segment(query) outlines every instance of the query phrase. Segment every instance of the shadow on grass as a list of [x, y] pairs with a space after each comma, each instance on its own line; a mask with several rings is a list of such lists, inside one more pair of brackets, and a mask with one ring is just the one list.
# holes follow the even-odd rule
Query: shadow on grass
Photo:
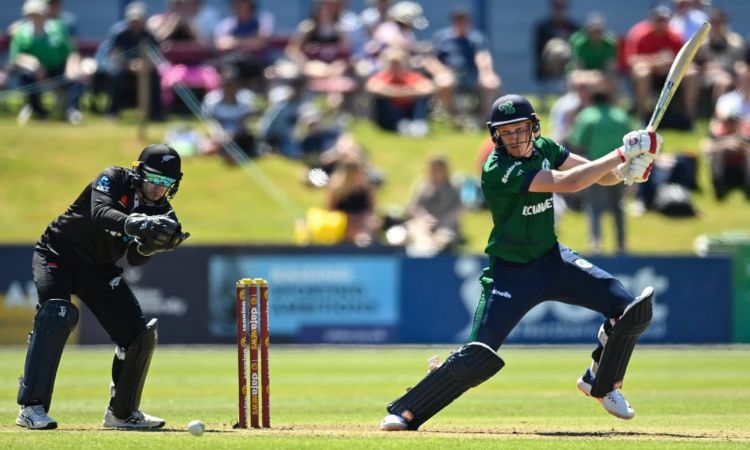
[[447, 434], [498, 435], [525, 436], [553, 437], [588, 438], [621, 438], [626, 437], [641, 438], [664, 439], [716, 439], [728, 436], [705, 434], [653, 432], [627, 431], [551, 431], [547, 432], [543, 431], [495, 430], [488, 430], [484, 431], [474, 430], [446, 430], [430, 429], [429, 432]]
[[[54, 431], [61, 432], [89, 432], [93, 431], [135, 433], [189, 433], [187, 429], [183, 428], [168, 428], [146, 429], [102, 428], [92, 428], [82, 427], [78, 428], [67, 427], [63, 428], [59, 428]], [[219, 429], [206, 429], [203, 434], [212, 434], [235, 433], [233, 430]]]

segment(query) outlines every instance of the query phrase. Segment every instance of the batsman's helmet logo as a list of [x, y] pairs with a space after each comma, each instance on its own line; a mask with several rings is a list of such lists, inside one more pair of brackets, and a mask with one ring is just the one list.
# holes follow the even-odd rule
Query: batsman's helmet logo
[[496, 99], [493, 103], [489, 119], [487, 125], [492, 141], [499, 145], [503, 145], [495, 135], [495, 128], [504, 125], [528, 121], [532, 122], [530, 131], [532, 135], [529, 140], [538, 138], [540, 130], [540, 123], [533, 107], [527, 98], [517, 95], [505, 95]]
[[517, 95], [505, 95], [498, 98], [494, 101], [487, 125], [490, 131], [491, 136], [494, 134], [493, 129], [498, 126], [525, 121], [531, 121], [535, 133], [539, 131], [539, 121], [537, 116], [533, 107], [527, 98]]
[[497, 109], [506, 115], [514, 114], [516, 110], [515, 109], [512, 101], [508, 100], [499, 104], [497, 107]]

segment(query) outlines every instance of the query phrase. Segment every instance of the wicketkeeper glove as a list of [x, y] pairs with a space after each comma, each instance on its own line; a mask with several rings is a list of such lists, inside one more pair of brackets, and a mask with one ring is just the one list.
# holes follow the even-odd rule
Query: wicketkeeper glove
[[148, 216], [144, 214], [135, 213], [128, 216], [125, 222], [125, 232], [130, 236], [135, 237], [140, 244], [152, 248], [166, 248], [178, 231], [179, 227], [179, 223], [175, 220], [167, 216], [162, 215]]
[[189, 233], [176, 232], [168, 242], [164, 245], [157, 245], [153, 243], [141, 243], [138, 238], [136, 238], [138, 254], [139, 253], [144, 256], [152, 256], [157, 253], [171, 251], [175, 249], [179, 245], [191, 235]]

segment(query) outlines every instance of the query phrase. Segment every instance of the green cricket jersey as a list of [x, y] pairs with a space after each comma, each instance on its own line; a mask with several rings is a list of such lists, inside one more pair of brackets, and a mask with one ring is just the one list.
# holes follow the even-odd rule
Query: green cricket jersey
[[485, 251], [489, 256], [516, 263], [528, 263], [544, 255], [557, 241], [554, 226], [554, 218], [552, 194], [528, 192], [528, 188], [535, 175], [541, 170], [557, 169], [569, 155], [568, 150], [550, 139], [545, 137], [535, 140], [533, 154], [528, 159], [510, 157], [504, 150], [495, 149], [484, 163], [481, 182], [482, 190], [488, 206], [492, 214], [494, 225]]
[[74, 50], [74, 44], [68, 35], [64, 25], [60, 20], [50, 19], [45, 22], [43, 34], [35, 34], [32, 22], [27, 20], [22, 23], [14, 33], [10, 44], [9, 61], [13, 62], [21, 52], [35, 56], [47, 71], [63, 70], [68, 57]]

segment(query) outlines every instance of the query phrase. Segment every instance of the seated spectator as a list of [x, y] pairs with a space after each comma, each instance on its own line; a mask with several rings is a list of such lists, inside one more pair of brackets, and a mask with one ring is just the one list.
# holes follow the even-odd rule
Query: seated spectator
[[[656, 99], [675, 57], [681, 48], [683, 41], [681, 36], [669, 27], [671, 12], [668, 8], [660, 5], [651, 10], [649, 19], [643, 20], [630, 29], [625, 39], [624, 56], [630, 71], [631, 80], [634, 85], [636, 109], [639, 118], [645, 122], [649, 119], [652, 111], [652, 101]], [[685, 73], [677, 94], [680, 98], [677, 102], [673, 101], [660, 126], [687, 129], [691, 129], [697, 106], [698, 84], [696, 67], [692, 64]]]
[[193, 26], [198, 35], [199, 42], [207, 47], [213, 47], [214, 31], [221, 20], [220, 12], [217, 7], [202, 0], [188, 0], [189, 15], [192, 19]]
[[750, 137], [740, 134], [740, 121], [737, 117], [732, 116], [721, 119], [714, 119], [711, 136], [704, 146], [704, 152], [708, 156], [711, 173], [711, 180], [716, 200], [723, 201], [732, 189], [737, 188], [743, 191], [747, 199], [750, 200]]
[[386, 63], [386, 68], [372, 76], [366, 83], [366, 90], [374, 96], [374, 120], [382, 129], [419, 137], [427, 134], [428, 130], [427, 120], [428, 108], [428, 98], [435, 90], [433, 83], [427, 78], [416, 72], [409, 70], [406, 64], [406, 53], [398, 48], [390, 48], [383, 53], [383, 58]]
[[279, 63], [272, 67], [275, 81], [279, 84], [268, 91], [268, 106], [259, 121], [258, 128], [258, 136], [270, 148], [289, 158], [298, 159], [303, 156], [294, 132], [302, 106], [310, 101], [305, 88], [307, 83], [300, 73], [296, 65]]
[[360, 13], [360, 19], [366, 30], [369, 39], [372, 37], [376, 28], [386, 20], [390, 4], [390, 0], [368, 0], [369, 6]]
[[[68, 76], [75, 79], [81, 86], [81, 91], [92, 91], [96, 72], [97, 72], [97, 62], [94, 57], [98, 40], [79, 40], [79, 33], [78, 18], [76, 14], [69, 10], [64, 9], [63, 0], [47, 0], [48, 6], [48, 19], [56, 19], [61, 21], [64, 25], [74, 45], [77, 49], [77, 63], [69, 68], [67, 72]], [[89, 99], [88, 103], [90, 110], [97, 111], [97, 107], [94, 106], [95, 100]], [[69, 69], [76, 69], [72, 73]]]
[[148, 46], [155, 48], [159, 45], [155, 38], [146, 28], [146, 11], [143, 3], [135, 2], [128, 5], [125, 12], [126, 27], [118, 31], [112, 38], [112, 45], [109, 51], [109, 58], [108, 65], [111, 71], [109, 92], [111, 101], [108, 113], [113, 116], [117, 116], [122, 109], [128, 105], [127, 100], [136, 97], [132, 94], [136, 85], [137, 75], [144, 70], [150, 78], [149, 87], [149, 116], [151, 120], [161, 121], [165, 119], [162, 109], [160, 93], [160, 74], [148, 56]]
[[750, 200], [750, 70], [746, 64], [742, 63], [737, 65], [737, 90], [727, 93], [720, 97], [716, 105], [715, 113], [709, 128], [709, 140], [704, 145], [704, 151], [708, 155], [711, 168], [712, 180], [715, 195], [718, 200], [723, 200], [732, 188], [742, 188]]
[[426, 179], [418, 186], [413, 195], [409, 208], [410, 219], [405, 223], [407, 234], [406, 248], [408, 254], [415, 255], [430, 256], [447, 250], [460, 241], [459, 217], [463, 209], [458, 189], [451, 183], [448, 163], [444, 156], [434, 156], [428, 161]]
[[[107, 35], [99, 44], [94, 55], [95, 65], [95, 71], [93, 75], [92, 81], [89, 86], [92, 94], [91, 109], [95, 112], [100, 112], [100, 106], [97, 100], [97, 96], [103, 93], [109, 93], [112, 82], [112, 76], [119, 71], [119, 67], [116, 66], [110, 56], [114, 39], [119, 34], [128, 27], [128, 20], [123, 18], [110, 26]], [[139, 1], [135, 1], [128, 4], [125, 12], [136, 9], [144, 11], [145, 16], [147, 9], [145, 3]]]
[[223, 54], [221, 61], [222, 65], [231, 64], [236, 66], [244, 83], [257, 84], [261, 83], [263, 70], [269, 62], [268, 41], [273, 32], [273, 17], [268, 13], [258, 11], [256, 0], [231, 0], [233, 15], [222, 20], [216, 27], [214, 34], [214, 44], [216, 49]]
[[333, 147], [343, 132], [337, 124], [331, 124], [324, 119], [323, 111], [317, 106], [313, 104], [310, 97], [305, 90], [305, 80], [293, 65], [276, 65], [280, 72], [289, 72], [282, 75], [286, 79], [277, 79], [281, 84], [271, 89], [268, 94], [269, 106], [259, 121], [259, 137], [272, 149], [289, 158], [298, 159], [317, 160], [323, 152]]
[[231, 0], [233, 15], [222, 20], [217, 26], [214, 32], [216, 49], [223, 51], [229, 51], [238, 49], [256, 51], [263, 49], [273, 31], [273, 18], [269, 14], [258, 12], [256, 2], [252, 0]]
[[28, 0], [24, 3], [22, 11], [27, 20], [19, 23], [15, 29], [10, 42], [9, 59], [9, 69], [16, 73], [22, 88], [36, 85], [28, 90], [27, 103], [19, 114], [19, 123], [25, 123], [33, 114], [43, 120], [48, 114], [42, 106], [41, 91], [63, 86], [67, 99], [59, 106], [64, 109], [64, 118], [72, 124], [79, 124], [83, 118], [79, 110], [79, 102], [82, 91], [82, 86], [79, 80], [80, 74], [80, 59], [75, 51], [74, 45], [61, 21], [47, 18], [48, 9], [45, 0]]
[[399, 1], [391, 6], [388, 10], [388, 19], [379, 25], [375, 30], [372, 38], [366, 45], [366, 53], [370, 59], [365, 58], [357, 63], [357, 72], [362, 78], [367, 78], [375, 72], [381, 70], [384, 65], [381, 54], [386, 48], [393, 47], [400, 48], [405, 51], [408, 58], [408, 65], [413, 69], [426, 74], [432, 81], [435, 87], [435, 92], [443, 105], [447, 108], [449, 93], [456, 81], [452, 73], [434, 54], [429, 43], [420, 43], [416, 38], [415, 30], [421, 31], [427, 29], [429, 23], [423, 14], [423, 9], [418, 3], [411, 1]]
[[288, 59], [295, 63], [301, 68], [304, 75], [311, 78], [319, 78], [344, 75], [348, 68], [347, 60], [351, 52], [351, 48], [346, 34], [341, 27], [337, 14], [339, 6], [337, 0], [315, 0], [312, 14], [298, 25], [286, 48], [285, 53]]
[[379, 42], [374, 39], [375, 32], [380, 26], [388, 20], [388, 11], [391, 4], [390, 0], [368, 0], [369, 7], [365, 8], [360, 14], [359, 18], [364, 32], [364, 42], [361, 49], [352, 55], [354, 71], [358, 78], [365, 79], [380, 68], [380, 63], [378, 59], [378, 54], [384, 49], [384, 44]]
[[550, 15], [535, 24], [534, 33], [534, 66], [536, 79], [543, 84], [561, 79], [564, 75], [564, 68], [570, 57], [570, 48], [568, 42], [571, 35], [579, 29], [578, 24], [568, 17], [568, 0], [549, 0]]
[[375, 207], [375, 191], [373, 186], [370, 182], [365, 168], [359, 161], [353, 160], [342, 164], [335, 170], [327, 187], [326, 200], [327, 209], [331, 211], [339, 211], [345, 213], [347, 218], [347, 223], [344, 241], [363, 247], [371, 245], [380, 226]]
[[317, 161], [327, 151], [334, 148], [342, 135], [342, 131], [339, 126], [327, 123], [321, 110], [315, 104], [310, 103], [305, 105], [301, 108], [294, 135], [299, 136], [298, 140], [298, 144], [304, 158], [308, 160]]
[[349, 44], [350, 56], [359, 55], [363, 54], [365, 44], [369, 38], [368, 33], [360, 17], [360, 14], [355, 11], [348, 8], [348, 0], [334, 0], [337, 7], [336, 14], [337, 18], [337, 28], [341, 30], [345, 35]]
[[370, 165], [364, 148], [355, 140], [353, 135], [343, 131], [333, 145], [322, 153], [317, 161], [311, 161], [312, 168], [308, 174], [308, 181], [313, 185], [319, 187], [325, 186], [329, 181], [331, 176], [335, 170], [348, 162], [356, 161], [364, 167], [367, 172], [371, 184], [375, 187], [380, 186], [383, 182], [383, 177], [382, 172]]
[[683, 43], [690, 39], [703, 23], [708, 21], [708, 15], [702, 9], [701, 1], [691, 0], [672, 0], [674, 14], [670, 21], [670, 27], [682, 37]]
[[240, 87], [240, 79], [238, 71], [233, 66], [228, 66], [222, 69], [221, 78], [221, 88], [210, 92], [204, 97], [202, 108], [207, 117], [215, 122], [216, 126], [211, 131], [211, 135], [204, 152], [210, 154], [219, 153], [232, 163], [238, 156], [228, 153], [226, 146], [232, 140], [249, 157], [257, 156], [256, 140], [247, 127], [247, 121], [253, 114], [257, 113], [256, 96], [252, 91]]
[[576, 32], [570, 37], [571, 53], [570, 69], [587, 70], [597, 70], [612, 76], [616, 76], [617, 52], [617, 35], [607, 30], [607, 25], [604, 16], [596, 12], [587, 14], [584, 28]]
[[501, 81], [494, 69], [492, 57], [487, 48], [486, 40], [483, 34], [471, 27], [471, 18], [468, 11], [463, 9], [455, 9], [451, 15], [451, 26], [438, 31], [433, 37], [433, 45], [436, 56], [452, 73], [456, 81], [455, 86], [451, 86], [446, 89], [444, 95], [444, 100], [447, 111], [452, 117], [457, 114], [454, 96], [456, 90], [478, 94], [479, 106], [478, 110], [483, 114], [488, 111], [501, 88]]
[[176, 41], [179, 42], [198, 42], [199, 32], [192, 22], [191, 11], [189, 7], [189, 0], [167, 0], [166, 12], [151, 16], [147, 22], [147, 28], [159, 43]]
[[174, 102], [174, 95], [173, 86], [178, 85], [197, 91], [196, 96], [200, 98], [204, 96], [206, 92], [218, 89], [220, 84], [220, 76], [214, 67], [204, 62], [209, 55], [206, 49], [199, 39], [200, 31], [194, 23], [194, 16], [195, 10], [191, 9], [193, 0], [168, 0], [167, 9], [164, 13], [150, 17], [147, 22], [147, 27], [160, 44], [160, 48], [166, 60], [159, 68], [161, 76], [161, 98], [163, 107], [170, 108]]
[[734, 83], [735, 65], [743, 61], [746, 49], [745, 41], [739, 34], [731, 30], [728, 23], [728, 19], [725, 12], [718, 8], [712, 8], [709, 15], [711, 29], [701, 48], [698, 56], [703, 63], [699, 68], [701, 76], [701, 87], [711, 91], [711, 105], [715, 105], [719, 98], [731, 89]]

